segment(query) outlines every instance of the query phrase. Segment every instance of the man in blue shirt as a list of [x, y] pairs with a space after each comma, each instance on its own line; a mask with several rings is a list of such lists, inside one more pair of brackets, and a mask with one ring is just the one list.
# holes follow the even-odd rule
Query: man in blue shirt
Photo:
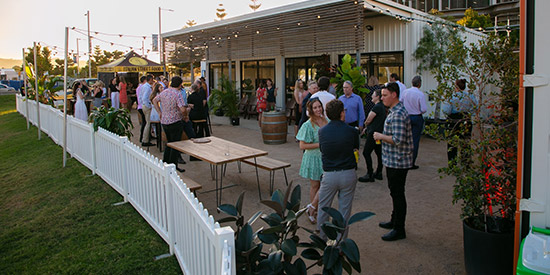
[[397, 83], [390, 83], [382, 89], [382, 101], [385, 106], [389, 108], [389, 112], [386, 118], [383, 133], [375, 132], [372, 138], [382, 141], [382, 157], [384, 166], [386, 166], [386, 175], [393, 205], [393, 209], [390, 222], [380, 222], [379, 227], [393, 230], [381, 237], [385, 241], [393, 241], [406, 238], [405, 229], [405, 222], [407, 205], [405, 195], [405, 183], [408, 170], [412, 167], [413, 161], [413, 143], [411, 122], [407, 111], [402, 102], [399, 101], [399, 97], [400, 91]]
[[365, 120], [365, 115], [363, 105], [363, 101], [361, 97], [353, 93], [353, 86], [352, 82], [348, 80], [344, 82], [343, 87], [344, 95], [340, 96], [339, 100], [343, 102], [346, 114], [345, 119], [345, 123], [353, 127], [358, 127], [361, 132], [363, 129], [363, 123]]
[[139, 102], [142, 104], [142, 108], [145, 118], [144, 137], [142, 141], [142, 146], [149, 147], [147, 146], [152, 146], [156, 145], [150, 142], [150, 127], [151, 123], [150, 119], [151, 109], [153, 108], [150, 96], [152, 92], [152, 85], [154, 82], [152, 75], [148, 74], [146, 77], [146, 83], [141, 86], [140, 95], [139, 93], [140, 98]]
[[[328, 102], [325, 110], [330, 121], [327, 125], [319, 129], [319, 145], [322, 156], [323, 170], [324, 171], [319, 192], [319, 202], [318, 209], [317, 226], [321, 233], [321, 237], [326, 240], [326, 236], [320, 227], [328, 220], [329, 216], [323, 209], [325, 207], [330, 207], [335, 196], [338, 194], [338, 209], [346, 221], [349, 219], [352, 208], [352, 203], [357, 181], [356, 169], [357, 165], [354, 153], [359, 147], [359, 134], [358, 130], [344, 123], [346, 114], [344, 108], [344, 104], [340, 101], [335, 99]], [[341, 238], [347, 238], [347, 230]]]

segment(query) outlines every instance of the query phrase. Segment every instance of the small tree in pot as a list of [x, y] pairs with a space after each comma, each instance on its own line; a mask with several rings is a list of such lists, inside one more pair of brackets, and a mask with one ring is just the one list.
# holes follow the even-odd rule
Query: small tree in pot
[[209, 104], [214, 112], [218, 112], [218, 110], [222, 110], [224, 115], [230, 118], [232, 125], [239, 125], [239, 111], [238, 106], [239, 102], [237, 90], [235, 87], [235, 82], [229, 80], [226, 76], [222, 75], [220, 82], [219, 89], [212, 89], [209, 100]]
[[[434, 124], [427, 127], [427, 132], [439, 140], [446, 141], [451, 148], [457, 148], [457, 156], [449, 161], [448, 166], [438, 169], [440, 173], [456, 177], [453, 195], [453, 203], [460, 203], [462, 211], [461, 216], [464, 222], [464, 239], [466, 271], [471, 274], [504, 274], [512, 272], [513, 258], [513, 237], [514, 215], [516, 207], [517, 129], [518, 110], [517, 106], [519, 86], [519, 60], [513, 44], [507, 38], [491, 35], [480, 41], [467, 45], [465, 40], [447, 27], [447, 31], [438, 31], [439, 35], [446, 35], [450, 42], [444, 54], [445, 62], [441, 63], [436, 76], [438, 89], [430, 91], [443, 104], [460, 110], [460, 106], [453, 106], [458, 102], [466, 102], [468, 98], [460, 98], [465, 94], [455, 92], [455, 80], [461, 78], [468, 79], [467, 97], [474, 101], [470, 103], [469, 117], [456, 120], [448, 119], [446, 127], [439, 124]], [[430, 62], [428, 55], [419, 58], [424, 62]], [[489, 252], [484, 248], [492, 248], [497, 251]], [[494, 244], [483, 244], [490, 239]]]

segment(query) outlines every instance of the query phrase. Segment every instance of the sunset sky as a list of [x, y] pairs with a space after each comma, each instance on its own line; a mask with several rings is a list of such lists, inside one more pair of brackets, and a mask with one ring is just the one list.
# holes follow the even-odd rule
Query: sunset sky
[[[162, 10], [162, 32], [166, 32], [181, 29], [188, 20], [193, 20], [199, 24], [215, 21], [218, 4], [223, 3], [228, 18], [252, 12], [250, 0], [205, 0], [201, 1], [181, 0], [155, 0], [151, 1], [105, 0], [88, 1], [76, 0], [53, 0], [47, 1], [25, 0], [0, 0], [2, 4], [2, 16], [0, 16], [0, 36], [2, 42], [0, 46], [0, 58], [22, 59], [22, 48], [32, 47], [34, 41], [47, 46], [55, 52], [54, 46], [58, 47], [57, 53], [54, 58], [63, 58], [63, 50], [65, 38], [65, 27], [77, 29], [69, 31], [69, 52], [76, 52], [77, 37], [81, 60], [88, 60], [87, 55], [82, 55], [88, 51], [87, 36], [87, 21], [86, 12], [90, 10], [90, 25], [91, 35], [106, 42], [92, 39], [92, 47], [99, 45], [102, 49], [110, 51], [117, 50], [125, 51], [132, 47], [137, 53], [141, 54], [142, 44], [146, 49], [151, 49], [151, 35], [159, 32], [159, 23], [158, 8], [175, 10], [173, 12]], [[275, 7], [305, 1], [303, 0], [258, 0], [262, 5], [259, 10], [264, 10]], [[158, 61], [159, 57], [158, 53], [150, 52], [148, 56], [151, 60]]]

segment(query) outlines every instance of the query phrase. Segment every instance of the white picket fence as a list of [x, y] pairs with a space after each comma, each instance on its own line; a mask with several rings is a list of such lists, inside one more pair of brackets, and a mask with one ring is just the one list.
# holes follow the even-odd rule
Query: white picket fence
[[[123, 197], [125, 202], [129, 202], [167, 243], [170, 249], [170, 254], [175, 254], [182, 270], [186, 274], [214, 274], [235, 275], [234, 232], [229, 226], [221, 228], [176, 173], [174, 165], [164, 163], [129, 141], [126, 137], [121, 137], [103, 129], [94, 132], [92, 124], [67, 116], [67, 150], [69, 154], [98, 175]], [[63, 113], [49, 105], [39, 104], [41, 130], [59, 145], [63, 146]], [[32, 124], [37, 125], [36, 101], [28, 100], [28, 118]], [[27, 116], [25, 98], [16, 94], [16, 108], [21, 115]]]

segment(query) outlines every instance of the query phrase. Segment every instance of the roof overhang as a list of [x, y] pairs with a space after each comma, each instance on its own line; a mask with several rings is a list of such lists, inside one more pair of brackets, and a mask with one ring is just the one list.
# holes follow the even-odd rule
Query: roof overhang
[[343, 0], [320, 0], [316, 1], [307, 1], [244, 15], [229, 19], [191, 27], [161, 34], [167, 48], [173, 49], [167, 55], [171, 63], [178, 63], [205, 60], [257, 59], [262, 57], [308, 55], [313, 56], [335, 51], [356, 51], [362, 49], [364, 45], [363, 32], [363, 5], [361, 1]]

